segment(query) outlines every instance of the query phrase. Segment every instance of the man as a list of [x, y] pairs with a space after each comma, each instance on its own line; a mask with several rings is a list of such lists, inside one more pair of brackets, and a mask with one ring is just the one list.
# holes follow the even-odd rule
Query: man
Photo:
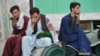
[[[26, 31], [27, 36], [24, 36], [22, 40], [22, 48], [23, 56], [30, 56], [31, 54], [32, 49], [34, 49], [34, 47], [38, 48], [47, 47], [45, 46], [50, 46], [51, 44], [51, 42], [57, 43], [58, 41], [57, 37], [52, 37], [55, 36], [56, 33], [53, 27], [53, 26], [50, 21], [49, 17], [46, 15], [40, 14], [40, 12], [38, 8], [34, 7], [35, 8], [30, 9], [30, 15], [31, 19], [28, 24], [28, 27]], [[36, 37], [41, 35], [43, 38], [38, 39], [38, 38]], [[50, 37], [48, 37], [47, 36], [49, 34], [47, 33], [45, 32], [49, 32], [50, 32], [50, 33], [49, 33]], [[51, 37], [51, 32], [52, 34], [54, 33], [54, 35], [52, 35]], [[38, 55], [35, 55], [36, 53], [33, 54], [36, 56]], [[59, 46], [61, 46], [60, 43]], [[53, 40], [55, 41], [50, 41]], [[44, 35], [46, 34], [47, 34], [47, 35]], [[45, 37], [43, 36], [45, 36], [47, 37]]]
[[27, 16], [20, 12], [20, 10], [18, 6], [16, 5], [14, 6], [10, 9], [10, 11], [12, 15], [12, 17], [11, 18], [13, 31], [12, 34], [6, 41], [4, 49], [2, 56], [21, 56], [21, 48], [22, 36], [26, 35], [25, 34], [25, 32], [27, 28], [29, 18]]
[[73, 47], [79, 51], [81, 54], [81, 52], [84, 53], [90, 53], [91, 55], [91, 51], [90, 44], [91, 44], [89, 40], [87, 38], [81, 27], [79, 25], [79, 21], [80, 9], [80, 5], [81, 7], [80, 3], [76, 2], [72, 2], [70, 5], [70, 11], [72, 12], [64, 17], [63, 18], [61, 22], [60, 32], [59, 35], [59, 40], [62, 41], [63, 41], [67, 44], [65, 45], [69, 45]]

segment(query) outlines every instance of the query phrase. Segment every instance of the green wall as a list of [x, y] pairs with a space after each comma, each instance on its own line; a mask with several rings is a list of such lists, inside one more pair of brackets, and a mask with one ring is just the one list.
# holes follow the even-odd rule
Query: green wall
[[54, 14], [59, 13], [66, 13], [70, 12], [69, 6], [71, 2], [76, 1], [80, 3], [81, 5], [81, 12], [87, 13], [92, 12], [92, 13], [95, 12], [100, 12], [100, 3], [99, 5], [100, 1], [100, 0], [33, 0], [33, 5], [34, 5], [40, 9], [41, 13], [51, 14], [56, 13]]

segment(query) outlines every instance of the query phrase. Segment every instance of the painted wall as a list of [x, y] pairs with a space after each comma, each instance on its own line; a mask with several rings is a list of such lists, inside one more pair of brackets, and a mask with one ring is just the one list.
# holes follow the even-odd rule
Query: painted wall
[[81, 11], [85, 13], [98, 12], [100, 12], [100, 0], [33, 0], [33, 4], [34, 2], [33, 6], [34, 5], [39, 8], [40, 8], [42, 14], [43, 13], [50, 14], [55, 13], [53, 14], [60, 13], [69, 13], [70, 12], [69, 7], [70, 3], [74, 1], [76, 1], [80, 3], [81, 5]]

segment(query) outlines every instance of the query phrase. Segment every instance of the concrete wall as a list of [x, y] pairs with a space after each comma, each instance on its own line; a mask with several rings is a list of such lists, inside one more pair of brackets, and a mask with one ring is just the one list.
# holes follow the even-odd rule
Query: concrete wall
[[[4, 35], [2, 34], [4, 33], [3, 29], [3, 25], [2, 22], [3, 24], [2, 19], [2, 6], [0, 5], [0, 40], [1, 40]], [[0, 1], [0, 3], [1, 5], [1, 0]]]

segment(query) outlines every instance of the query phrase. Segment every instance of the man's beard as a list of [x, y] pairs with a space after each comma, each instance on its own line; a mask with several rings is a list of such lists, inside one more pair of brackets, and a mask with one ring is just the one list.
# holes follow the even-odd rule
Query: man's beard
[[81, 13], [79, 12], [74, 12], [74, 14], [79, 15]]

